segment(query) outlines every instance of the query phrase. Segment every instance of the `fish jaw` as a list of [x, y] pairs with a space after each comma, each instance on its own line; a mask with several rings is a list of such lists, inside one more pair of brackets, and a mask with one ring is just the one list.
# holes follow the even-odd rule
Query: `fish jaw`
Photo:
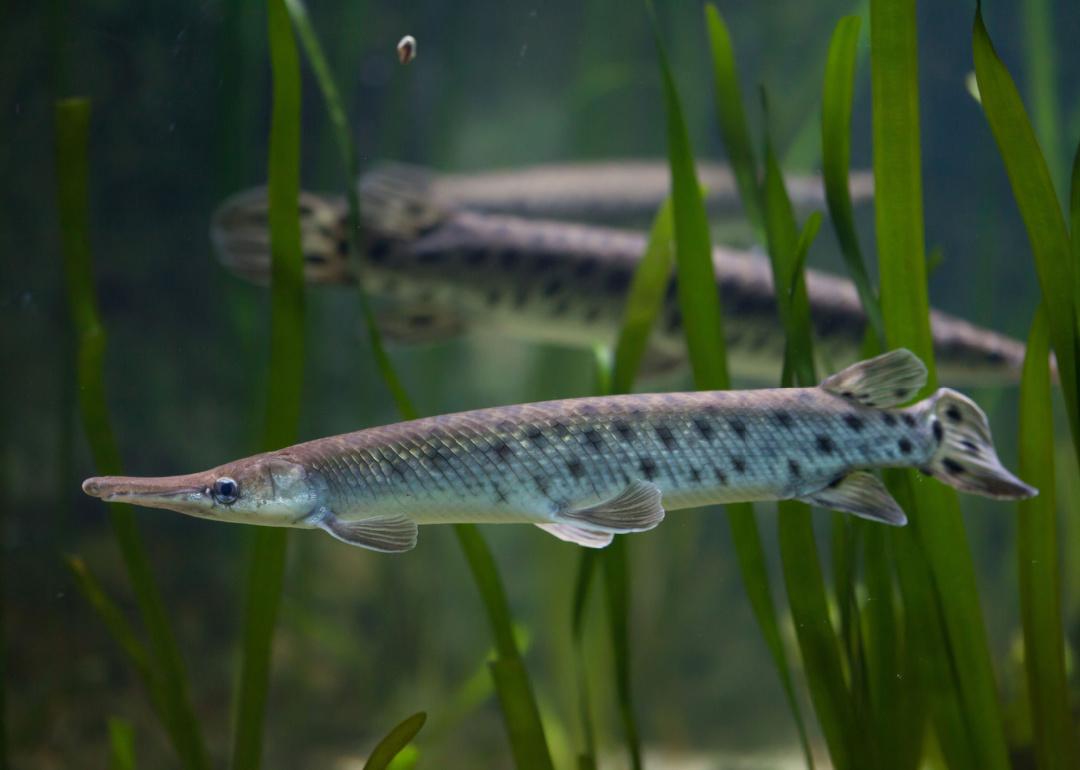
[[127, 503], [146, 507], [167, 509], [189, 514], [210, 517], [209, 511], [213, 503], [211, 490], [215, 479], [210, 471], [196, 474], [156, 477], [105, 476], [89, 478], [83, 482], [82, 489], [88, 495], [99, 498], [106, 502]]
[[105, 476], [87, 479], [82, 486], [84, 493], [106, 501], [168, 510], [200, 518], [238, 523], [309, 528], [315, 526], [313, 519], [325, 506], [326, 487], [321, 475], [300, 463], [270, 454], [259, 455], [198, 473], [174, 476], [148, 477]]

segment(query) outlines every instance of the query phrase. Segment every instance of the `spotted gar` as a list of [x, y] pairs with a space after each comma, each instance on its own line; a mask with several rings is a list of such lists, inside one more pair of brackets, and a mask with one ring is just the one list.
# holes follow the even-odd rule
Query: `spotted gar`
[[1038, 493], [1004, 469], [996, 456], [986, 416], [972, 400], [946, 388], [907, 408], [898, 408], [926, 383], [926, 369], [916, 356], [902, 349], [851, 366], [812, 388], [627, 395], [576, 399], [500, 407], [428, 418], [325, 438], [229, 463], [201, 473], [157, 478], [105, 477], [86, 479], [82, 488], [90, 495], [222, 521], [323, 530], [345, 542], [379, 551], [407, 551], [416, 545], [417, 525], [456, 523], [532, 523], [559, 538], [590, 547], [605, 547], [615, 534], [653, 529], [669, 510], [736, 501], [795, 499], [894, 525], [905, 524], [906, 516], [869, 468], [916, 467], [961, 490], [996, 498], [1024, 498]]
[[[471, 192], [463, 182], [450, 183], [415, 169], [395, 167], [366, 175], [360, 182], [365, 289], [387, 305], [379, 320], [386, 336], [405, 342], [435, 341], [471, 329], [575, 347], [613, 343], [617, 336], [632, 275], [646, 245], [646, 235], [611, 228], [486, 213], [465, 207], [493, 208], [496, 190], [511, 188], [506, 178], [482, 177]], [[737, 377], [776, 382], [785, 339], [777, 316], [770, 264], [760, 255], [718, 246], [713, 252], [716, 281], [722, 303], [731, 369]], [[1023, 357], [1023, 344], [939, 311], [931, 313], [938, 373], [951, 384], [1006, 382], [1017, 380]], [[805, 271], [819, 364], [827, 370], [856, 360], [867, 322], [851, 282], [817, 270]], [[221, 262], [248, 280], [266, 283], [269, 273], [269, 244], [265, 190], [256, 189], [229, 198], [214, 215], [211, 232]], [[346, 208], [341, 200], [303, 192], [300, 202], [305, 274], [311, 283], [344, 284], [354, 281], [346, 247]], [[680, 311], [672, 278], [643, 369], [654, 372], [674, 369], [687, 361]], [[534, 212], [524, 191], [507, 194], [505, 209]], [[649, 205], [655, 205], [664, 194], [666, 179], [655, 170]], [[547, 170], [543, 189], [554, 188], [555, 172]], [[591, 195], [614, 184], [593, 183]], [[545, 192], [537, 198], [553, 202], [557, 195]], [[568, 200], [574, 200], [574, 188], [564, 188]]]

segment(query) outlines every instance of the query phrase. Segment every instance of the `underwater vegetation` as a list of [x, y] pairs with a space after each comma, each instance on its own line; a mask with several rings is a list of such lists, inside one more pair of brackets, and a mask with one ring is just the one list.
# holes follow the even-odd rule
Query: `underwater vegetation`
[[[702, 650], [692, 619], [723, 608], [685, 606], [721, 588], [679, 589], [723, 576], [744, 591], [765, 664], [753, 678], [777, 689], [790, 718], [784, 737], [808, 768], [1080, 768], [1076, 677], [1068, 663], [1077, 640], [1062, 574], [1074, 575], [1080, 424], [1080, 147], [1068, 170], [1053, 56], [1035, 55], [1032, 117], [977, 8], [972, 8], [972, 66], [981, 111], [997, 147], [1028, 240], [1014, 267], [1039, 283], [1039, 306], [1017, 308], [1030, 328], [1019, 386], [1019, 428], [1003, 427], [1009, 413], [988, 407], [1003, 456], [1011, 457], [1000, 436], [1016, 436], [1018, 476], [1041, 493], [1015, 503], [996, 502], [986, 516], [1015, 514], [1015, 536], [1006, 542], [1018, 592], [1020, 692], [1010, 692], [991, 632], [997, 607], [980, 585], [975, 537], [953, 489], [908, 469], [886, 470], [883, 484], [909, 518], [907, 527], [887, 527], [783, 499], [775, 517], [747, 501], [724, 505], [728, 539], [709, 534], [689, 513], [677, 527], [671, 516], [650, 535], [616, 537], [606, 550], [504, 538], [495, 528], [455, 522], [452, 541], [395, 558], [347, 549], [348, 567], [335, 566], [283, 527], [243, 527], [242, 538], [188, 557], [235, 561], [236, 620], [223, 625], [233, 655], [211, 702], [198, 689], [209, 663], [188, 652], [193, 613], [175, 611], [166, 562], [129, 505], [108, 502], [108, 519], [124, 575], [110, 569], [101, 549], [66, 548], [70, 580], [117, 645], [143, 691], [137, 698], [109, 700], [94, 718], [109, 756], [81, 757], [89, 765], [259, 768], [292, 766], [275, 752], [292, 726], [274, 686], [303, 663], [301, 678], [347, 681], [346, 695], [375, 708], [354, 725], [356, 767], [678, 767], [656, 755], [664, 741], [687, 751], [703, 738], [689, 723], [717, 726], [736, 718], [710, 698], [684, 701], [651, 670], [674, 672], [653, 658], [658, 635], [691, 651], [677, 666], [713, 684]], [[902, 402], [926, 399], [937, 390], [925, 226], [916, 4], [910, 0], [872, 0], [856, 15], [839, 17], [822, 58], [820, 117], [809, 124], [825, 185], [827, 210], [801, 214], [792, 202], [776, 137], [777, 116], [792, 93], [765, 85], [748, 99], [733, 37], [718, 5], [706, 3], [693, 26], [671, 34], [667, 7], [644, 3], [638, 23], [654, 37], [655, 109], [663, 113], [670, 184], [630, 280], [614, 346], [570, 360], [593, 375], [565, 378], [573, 396], [616, 396], [638, 388], [654, 328], [663, 322], [671, 275], [694, 389], [725, 392], [733, 387], [722, 294], [717, 290], [710, 221], [693, 148], [694, 122], [715, 108], [716, 139], [729, 161], [752, 235], [768, 259], [782, 344], [781, 387], [813, 388], [825, 377], [807, 284], [816, 242], [831, 230], [865, 318], [862, 358], [905, 347], [926, 365], [926, 378]], [[169, 351], [199, 363], [239, 357], [264, 391], [240, 416], [261, 427], [247, 452], [278, 450], [321, 432], [304, 420], [315, 352], [332, 346], [340, 358], [360, 357], [397, 414], [364, 415], [364, 425], [412, 420], [430, 410], [432, 382], [457, 384], [454, 373], [475, 363], [436, 354], [422, 371], [383, 339], [378, 308], [361, 277], [370, 269], [363, 200], [357, 187], [372, 120], [337, 88], [347, 56], [329, 57], [302, 0], [268, 0], [265, 7], [271, 107], [266, 167], [270, 281], [265, 314], [238, 281], [218, 295], [265, 351]], [[91, 101], [65, 97], [54, 104], [56, 199], [78, 413], [95, 474], [121, 476], [131, 464], [171, 462], [169, 445], [139, 457], [114, 435], [128, 393], [151, 375], [108, 358], [106, 341], [126, 332], [107, 323], [118, 283], [108, 250], [96, 249]], [[303, 219], [299, 210], [304, 114], [325, 111], [328, 162], [346, 199], [344, 255], [356, 280], [336, 301], [306, 287]], [[868, 75], [874, 181], [874, 246], [859, 231], [849, 182], [855, 101]], [[360, 605], [360, 584], [390, 595], [402, 614], [376, 612], [344, 631], [320, 613], [318, 572], [329, 572], [345, 606]], [[364, 346], [338, 328], [333, 340], [311, 333], [326, 302], [348, 304], [364, 324]], [[677, 50], [691, 33], [711, 68], [712, 93], [689, 91]], [[1032, 3], [1027, 47], [1051, 50], [1048, 3]], [[475, 654], [448, 666], [418, 654], [465, 641]], [[333, 399], [371, 400], [375, 388], [341, 378]], [[528, 564], [538, 565], [542, 600], [520, 598]], [[408, 76], [429, 65], [427, 41], [418, 33]], [[335, 670], [302, 639], [317, 639], [349, 665]], [[381, 669], [419, 673], [395, 690]], [[306, 702], [329, 722], [342, 702]], [[469, 746], [478, 722], [481, 747], [498, 746], [495, 759]], [[384, 55], [396, 66], [394, 46], [403, 29], [384, 40]], [[526, 382], [514, 402], [536, 401], [536, 388]], [[292, 744], [315, 746], [318, 733], [290, 736]], [[455, 683], [442, 689], [424, 683], [423, 673]], [[433, 599], [419, 593], [430, 582], [445, 590]], [[195, 428], [177, 444], [206, 441]], [[253, 180], [233, 178], [229, 194]], [[647, 610], [655, 629], [634, 620]], [[980, 403], [999, 398], [983, 388]]]

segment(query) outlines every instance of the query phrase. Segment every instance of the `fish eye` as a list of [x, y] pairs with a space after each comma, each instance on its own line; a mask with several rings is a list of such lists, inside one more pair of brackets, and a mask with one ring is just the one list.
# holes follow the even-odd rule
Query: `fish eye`
[[213, 498], [217, 503], [225, 505], [230, 505], [238, 499], [239, 493], [239, 487], [236, 481], [228, 477], [221, 477], [215, 481], [211, 491]]

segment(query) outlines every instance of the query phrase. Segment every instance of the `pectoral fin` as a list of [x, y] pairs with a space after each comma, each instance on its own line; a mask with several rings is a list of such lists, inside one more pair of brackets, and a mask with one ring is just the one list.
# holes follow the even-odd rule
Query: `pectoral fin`
[[663, 520], [665, 513], [661, 503], [661, 493], [658, 487], [651, 483], [640, 480], [634, 480], [616, 496], [591, 506], [577, 509], [569, 509], [561, 512], [558, 516], [575, 526], [584, 526], [588, 528], [617, 533], [649, 530], [656, 526]]
[[859, 517], [884, 523], [894, 526], [904, 526], [907, 522], [906, 515], [878, 478], [865, 471], [858, 471], [849, 474], [838, 481], [818, 491], [798, 499], [809, 504], [852, 514]]
[[590, 548], [603, 548], [610, 544], [614, 536], [611, 532], [600, 531], [565, 523], [537, 523], [537, 527], [562, 540]]
[[418, 532], [416, 523], [403, 515], [382, 516], [352, 521], [343, 521], [332, 513], [327, 513], [318, 523], [319, 527], [342, 542], [380, 552], [398, 553], [413, 549], [416, 545]]

